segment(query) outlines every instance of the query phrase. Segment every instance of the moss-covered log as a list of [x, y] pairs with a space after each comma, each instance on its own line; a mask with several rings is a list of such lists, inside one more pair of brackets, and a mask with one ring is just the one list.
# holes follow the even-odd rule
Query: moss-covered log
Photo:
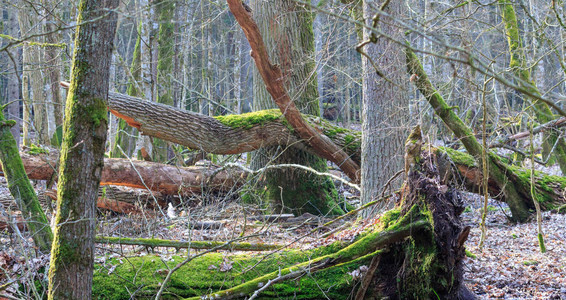
[[434, 87], [428, 78], [418, 58], [411, 50], [407, 48], [406, 54], [408, 73], [415, 76], [415, 83], [417, 88], [433, 108], [436, 114], [441, 118], [444, 123], [462, 143], [468, 152], [475, 160], [480, 161], [487, 158], [487, 165], [489, 169], [489, 177], [502, 189], [506, 202], [510, 207], [512, 214], [512, 219], [519, 222], [525, 222], [530, 214], [528, 209], [532, 202], [530, 194], [530, 186], [521, 181], [519, 176], [513, 172], [515, 171], [504, 163], [494, 154], [490, 153], [484, 157], [483, 147], [477, 140], [469, 127], [463, 123], [461, 119], [453, 112], [454, 108], [448, 105]]
[[[439, 164], [443, 166], [442, 171], [448, 180], [453, 180], [459, 183], [463, 183], [468, 191], [476, 193], [480, 191], [482, 176], [481, 170], [472, 156], [467, 153], [444, 147], [438, 147], [434, 149], [437, 154]], [[535, 193], [537, 200], [541, 205], [541, 209], [546, 211], [555, 210], [566, 203], [566, 197], [563, 192], [566, 187], [566, 177], [551, 175], [538, 171], [535, 174]], [[522, 186], [521, 190], [525, 193], [530, 189], [530, 169], [507, 165], [507, 168], [513, 172], [508, 175], [515, 179], [511, 184]], [[501, 195], [501, 188], [494, 179], [490, 177], [489, 182], [489, 191], [492, 196]], [[534, 208], [533, 202], [528, 197], [528, 210], [533, 212]], [[503, 165], [502, 159], [498, 158]], [[524, 198], [529, 195], [523, 194]]]
[[27, 227], [30, 229], [32, 237], [37, 248], [42, 251], [46, 252], [50, 250], [53, 236], [48, 220], [40, 205], [36, 194], [29, 180], [20, 157], [17, 144], [10, 130], [10, 129], [16, 122], [11, 120], [6, 120], [2, 111], [5, 107], [0, 107], [0, 162], [6, 178], [10, 192], [16, 201], [17, 204], [27, 222]]
[[[212, 253], [194, 259], [174, 274], [166, 291], [179, 297], [188, 297], [195, 296], [197, 300], [204, 295], [209, 294], [210, 299], [222, 299], [241, 298], [251, 294], [269, 281], [289, 274], [303, 276], [310, 272], [320, 271], [320, 274], [314, 274], [299, 281], [277, 283], [261, 294], [264, 298], [286, 298], [295, 295], [300, 299], [319, 299], [325, 295], [333, 299], [345, 299], [353, 287], [352, 277], [348, 273], [369, 262], [372, 257], [380, 253], [377, 249], [401, 241], [415, 232], [419, 232], [430, 226], [423, 215], [419, 217], [417, 210], [413, 210], [410, 216], [397, 220], [399, 216], [398, 211], [393, 211], [382, 218], [381, 228], [387, 227], [384, 231], [376, 230], [362, 237], [347, 247], [342, 243], [337, 243], [316, 249], [306, 251], [290, 249], [264, 257], [264, 255], [231, 255]], [[160, 281], [164, 279], [168, 269], [184, 259], [176, 256], [171, 262], [165, 262], [154, 256], [141, 257], [129, 258], [128, 263], [122, 264], [113, 259], [98, 267], [94, 278], [95, 288], [94, 297], [109, 299], [129, 299], [128, 290], [136, 291], [136, 298], [151, 298], [159, 288]], [[114, 268], [109, 276], [107, 268]]]
[[151, 248], [164, 247], [168, 247], [180, 249], [180, 248], [201, 249], [211, 249], [215, 248], [219, 250], [244, 251], [269, 251], [283, 248], [284, 245], [259, 243], [249, 243], [235, 242], [231, 243], [216, 241], [180, 241], [159, 239], [143, 238], [131, 238], [113, 237], [99, 236], [95, 238], [95, 242], [102, 244], [125, 245], [134, 245], [145, 246]]

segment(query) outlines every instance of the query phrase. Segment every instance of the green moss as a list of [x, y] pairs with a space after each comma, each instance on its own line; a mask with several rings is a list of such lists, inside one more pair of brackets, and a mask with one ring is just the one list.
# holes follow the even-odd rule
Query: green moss
[[[225, 289], [241, 284], [259, 276], [275, 271], [290, 265], [302, 262], [338, 251], [342, 246], [338, 244], [307, 251], [291, 250], [265, 257], [261, 254], [253, 255], [248, 254], [234, 255], [223, 253], [212, 253], [196, 258], [173, 274], [166, 290], [165, 299], [199, 296]], [[95, 265], [93, 299], [131, 299], [130, 292], [136, 292], [134, 298], [141, 299], [154, 297], [169, 269], [184, 259], [178, 256], [173, 256], [171, 261], [164, 262], [159, 256], [148, 256], [119, 259], [112, 258], [105, 261], [104, 265]], [[275, 285], [261, 294], [262, 298], [283, 298], [292, 297], [296, 293], [300, 295], [297, 299], [322, 299], [325, 294], [332, 299], [345, 299], [349, 293], [351, 276], [346, 274], [361, 265], [369, 263], [367, 259], [361, 261], [340, 265], [321, 272], [310, 275], [305, 280], [291, 281]], [[224, 261], [233, 267], [225, 272], [221, 271], [220, 266]], [[250, 268], [259, 262], [256, 267]]]
[[536, 236], [538, 237], [539, 245], [539, 246], [541, 253], [545, 253], [546, 251], [545, 243], [544, 242], [544, 238], [542, 234], [540, 233]]
[[394, 224], [398, 221], [401, 212], [399, 208], [395, 209], [393, 209], [386, 212], [379, 218], [379, 223], [380, 223], [382, 227], [380, 228], [385, 229], [391, 228], [389, 227]]
[[32, 155], [47, 154], [49, 154], [49, 149], [44, 148], [39, 145], [32, 144], [29, 146], [29, 150], [28, 153]]
[[259, 126], [267, 124], [267, 123], [283, 119], [281, 112], [277, 109], [272, 109], [268, 110], [264, 110], [237, 115], [236, 114], [221, 116], [215, 116], [214, 118], [216, 119], [224, 125], [232, 128], [236, 128], [249, 129], [255, 126]]
[[3, 126], [12, 127], [16, 125], [16, 121], [14, 120], [5, 120], [7, 121], [3, 121], [1, 125]]
[[449, 156], [451, 160], [458, 164], [464, 165], [468, 167], [474, 167], [476, 166], [476, 162], [473, 156], [472, 156], [465, 152], [458, 151], [449, 147], [436, 147], [440, 150], [444, 152]]
[[354, 135], [350, 135], [350, 134], [344, 137], [346, 149], [347, 147], [349, 151], [352, 152], [360, 151], [361, 147], [361, 138]]
[[328, 130], [324, 130], [323, 133], [327, 136], [331, 138], [335, 137], [336, 135], [344, 133], [349, 132], [347, 129], [335, 126], [331, 126]]
[[527, 266], [538, 265], [539, 262], [535, 260], [526, 260], [528, 261], [523, 261], [523, 265]]
[[[283, 172], [268, 172], [266, 175], [266, 196], [278, 209], [281, 208], [281, 203], [291, 212], [299, 215], [308, 212], [317, 215], [340, 215], [344, 214], [344, 210], [339, 206], [340, 198], [332, 180], [327, 177], [316, 176], [307, 171], [296, 169], [288, 169]], [[326, 161], [312, 154], [296, 149], [288, 149], [285, 155], [289, 156], [302, 157], [302, 164], [309, 166], [318, 171], [327, 171]]]
[[[538, 202], [542, 204], [545, 209], [553, 209], [555, 204], [556, 199], [552, 196], [556, 194], [553, 187], [563, 189], [566, 187], [566, 177], [559, 176], [553, 175], [549, 175], [543, 172], [535, 171], [535, 177], [537, 188], [537, 192], [535, 196]], [[530, 178], [531, 170], [526, 169], [515, 166], [508, 166], [513, 173], [517, 175], [517, 180], [521, 182], [522, 185], [530, 187]]]

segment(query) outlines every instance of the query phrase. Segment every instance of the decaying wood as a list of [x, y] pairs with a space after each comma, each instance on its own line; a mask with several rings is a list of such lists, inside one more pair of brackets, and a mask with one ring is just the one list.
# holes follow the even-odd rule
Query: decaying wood
[[[107, 186], [99, 188], [99, 197], [97, 201], [97, 207], [101, 209], [110, 210], [117, 213], [134, 214], [138, 214], [142, 212], [142, 208], [154, 209], [158, 206], [162, 208], [166, 208], [166, 200], [162, 194], [158, 192], [153, 192], [142, 189], [132, 189], [115, 186]], [[51, 189], [38, 192], [38, 199], [43, 209], [52, 212], [56, 198], [56, 191]], [[0, 205], [7, 211], [20, 211], [11, 195], [0, 195]]]
[[355, 163], [344, 151], [323, 135], [318, 132], [305, 121], [284, 87], [282, 79], [283, 75], [279, 67], [270, 62], [267, 51], [258, 27], [251, 15], [244, 7], [241, 0], [227, 0], [230, 10], [242, 28], [250, 44], [252, 51], [251, 55], [263, 79], [268, 91], [279, 108], [289, 123], [301, 138], [306, 141], [315, 151], [320, 156], [333, 162], [341, 168], [353, 182], [359, 182], [360, 176], [360, 169], [359, 164]]
[[[228, 191], [243, 184], [243, 173], [239, 171], [227, 170], [217, 172], [216, 168], [198, 167], [189, 167], [185, 168], [144, 161], [132, 161], [125, 159], [111, 159], [105, 158], [104, 167], [102, 174], [101, 185], [109, 185], [126, 186], [134, 188], [147, 189], [169, 195], [190, 195], [194, 193], [201, 194], [203, 190], [214, 191]], [[47, 155], [43, 154], [33, 155], [21, 153], [23, 163], [30, 179], [41, 180], [49, 180], [55, 170], [54, 167], [58, 156], [54, 153]]]
[[[128, 202], [122, 201], [116, 199], [112, 199], [103, 195], [101, 198], [99, 191], [99, 196], [97, 199], [97, 208], [103, 209], [110, 210], [117, 213], [130, 214], [141, 214], [142, 210], [140, 207]], [[44, 192], [44, 195], [50, 198], [53, 202], [56, 201], [57, 195], [55, 190], [48, 190]]]

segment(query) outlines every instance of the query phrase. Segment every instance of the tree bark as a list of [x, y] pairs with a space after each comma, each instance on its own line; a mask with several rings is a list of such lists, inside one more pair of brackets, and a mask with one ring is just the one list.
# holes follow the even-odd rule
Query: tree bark
[[[113, 185], [144, 189], [159, 192], [166, 195], [178, 195], [185, 196], [202, 193], [204, 190], [211, 191], [225, 192], [242, 185], [245, 174], [238, 170], [232, 170], [219, 171], [215, 168], [199, 167], [189, 167], [185, 168], [151, 162], [122, 159], [105, 159], [100, 181], [100, 185]], [[35, 180], [50, 180], [55, 170], [57, 155], [33, 155], [21, 153], [22, 158], [28, 177]]]
[[[21, 74], [19, 70], [21, 56], [19, 51], [14, 51], [6, 50], [11, 52], [11, 54], [14, 60], [9, 62], [13, 63], [13, 68], [7, 78], [7, 99], [6, 103], [13, 101], [15, 101], [8, 106], [7, 116], [6, 114], [7, 119], [16, 121], [16, 124], [11, 129], [12, 134], [19, 148], [20, 142], [20, 132], [22, 121], [20, 114], [20, 108], [21, 104], [19, 100], [20, 98], [20, 90], [21, 82], [19, 77]], [[9, 12], [8, 23], [11, 29], [16, 33], [18, 26], [17, 16], [15, 11]]]
[[[380, 8], [382, 1], [365, 0], [363, 5], [364, 11], [364, 18], [368, 26], [372, 26], [375, 18], [380, 18], [377, 26], [391, 38], [380, 37], [374, 40], [375, 34], [368, 29], [364, 30], [364, 40], [372, 41], [360, 50], [366, 53], [362, 58], [363, 78], [362, 142], [362, 158], [361, 203], [367, 203], [379, 198], [385, 183], [389, 181], [397, 172], [403, 169], [403, 145], [408, 132], [409, 125], [408, 94], [403, 47], [394, 40], [403, 40], [403, 29], [398, 27], [395, 20], [403, 16], [404, 5], [398, 1], [391, 1], [382, 9], [389, 15], [381, 15], [382, 12], [377, 12]], [[402, 178], [398, 178], [392, 182], [391, 186], [394, 190], [399, 188], [402, 182]]]
[[[517, 79], [517, 85], [537, 96], [541, 96], [540, 92], [532, 78], [530, 68], [528, 65], [523, 43], [520, 37], [519, 27], [515, 10], [512, 4], [507, 0], [498, 0], [501, 5], [502, 17], [506, 32], [510, 55], [510, 59], [509, 66]], [[544, 134], [543, 145], [543, 154], [546, 156], [553, 155], [558, 162], [563, 175], [566, 175], [566, 142], [564, 138], [560, 137], [558, 132], [552, 131]], [[546, 123], [551, 121], [556, 118], [547, 104], [532, 97], [525, 95], [528, 101], [533, 104], [533, 108], [536, 119], [541, 123]], [[556, 143], [554, 153], [550, 153], [550, 151]]]
[[359, 182], [359, 166], [349, 158], [347, 154], [322, 135], [312, 128], [302, 117], [299, 110], [296, 106], [285, 88], [281, 79], [284, 78], [282, 71], [278, 66], [272, 64], [269, 59], [268, 53], [257, 25], [243, 6], [241, 1], [237, 0], [228, 0], [228, 4], [231, 11], [242, 28], [252, 48], [252, 56], [269, 92], [279, 108], [289, 123], [301, 138], [305, 140], [315, 150], [318, 155], [335, 163], [355, 182]]
[[[61, 73], [60, 69], [62, 64], [61, 57], [61, 50], [57, 47], [55, 45], [46, 47], [45, 52], [45, 58], [47, 78], [47, 83], [52, 102], [47, 104], [52, 106], [55, 120], [55, 128], [63, 125], [63, 121], [64, 105], [60, 91], [59, 83], [61, 80]], [[56, 8], [54, 4], [47, 0], [42, 1], [46, 11], [44, 23], [45, 32], [54, 32], [45, 36], [45, 39], [48, 44], [53, 44], [60, 43], [62, 39], [62, 34], [55, 29], [58, 29]]]
[[[271, 61], [280, 67], [282, 76], [280, 79], [289, 96], [302, 113], [319, 116], [317, 82], [315, 74], [314, 49], [314, 37], [312, 31], [312, 12], [302, 4], [289, 0], [278, 0], [266, 5], [260, 1], [251, 1], [251, 9], [254, 13], [254, 19], [257, 23]], [[268, 200], [277, 212], [284, 208], [297, 214], [301, 214], [307, 212], [317, 214], [341, 214], [342, 211], [337, 204], [337, 193], [332, 181], [326, 178], [320, 178], [303, 170], [288, 168], [267, 170], [261, 177], [258, 188], [260, 194], [258, 198]], [[327, 169], [325, 160], [298, 147], [290, 146], [285, 148], [275, 147], [265, 147], [254, 152], [251, 165], [253, 169], [259, 169], [270, 164], [301, 164], [323, 172]], [[259, 68], [253, 68], [254, 84], [253, 88], [254, 110], [270, 109], [277, 108], [262, 79]]]
[[0, 110], [0, 142], [0, 162], [8, 183], [8, 187], [27, 223], [27, 227], [30, 229], [32, 237], [36, 246], [40, 251], [45, 252], [50, 250], [53, 237], [48, 220], [40, 205], [34, 190], [30, 183], [23, 166], [22, 161], [18, 154], [18, 147], [15, 139], [9, 129], [16, 123], [12, 120], [6, 120], [1, 110], [3, 106]]
[[[315, 152], [294, 133], [288, 127], [279, 112], [267, 111], [238, 115], [221, 116], [213, 118], [207, 116], [185, 111], [116, 93], [110, 93], [109, 100], [109, 108], [112, 112], [125, 120], [131, 125], [139, 129], [145, 134], [158, 137], [195, 149], [201, 149], [207, 153], [228, 154], [234, 154], [252, 151], [262, 147], [278, 145], [282, 146], [297, 145], [314, 153]], [[443, 102], [438, 102], [442, 99], [427, 79], [426, 75], [423, 70], [418, 77], [425, 81], [419, 83], [421, 91], [430, 96], [426, 99], [433, 102], [433, 107], [439, 107], [437, 112], [447, 125], [461, 140], [469, 153], [475, 153], [474, 158], [481, 157], [482, 149], [469, 128], [453, 113], [451, 108]], [[354, 162], [360, 163], [361, 136], [359, 132], [338, 127], [312, 116], [303, 116], [311, 125], [346, 152]], [[518, 206], [531, 207], [532, 203], [528, 183], [518, 177], [512, 177], [513, 170], [492, 154], [490, 160], [497, 161], [491, 168], [506, 170], [501, 173], [491, 173], [492, 180], [496, 180], [496, 174], [509, 174], [509, 178], [501, 177], [505, 187], [515, 186], [519, 192], [514, 193]], [[564, 198], [561, 193], [549, 191], [549, 195], [553, 202], [564, 202]], [[419, 70], [416, 65], [412, 65], [411, 74]], [[507, 193], [504, 201], [509, 203], [510, 199]], [[470, 191], [477, 191], [477, 186], [470, 187]], [[546, 208], [543, 204], [543, 209], [552, 209], [550, 205]]]
[[76, 35], [72, 72], [72, 80], [67, 99], [60, 164], [54, 238], [49, 269], [49, 299], [91, 299], [94, 255], [94, 239], [96, 219], [95, 207], [102, 170], [107, 130], [107, 114], [106, 110], [108, 94], [110, 65], [114, 38], [116, 29], [118, 0], [82, 0], [79, 5], [78, 27]]

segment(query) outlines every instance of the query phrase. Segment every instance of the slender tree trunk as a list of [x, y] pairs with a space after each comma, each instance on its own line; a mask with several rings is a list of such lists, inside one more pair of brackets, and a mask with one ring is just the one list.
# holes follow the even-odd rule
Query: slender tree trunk
[[[19, 76], [21, 74], [19, 69], [21, 56], [19, 51], [10, 51], [11, 54], [14, 60], [6, 60], [12, 66], [10, 74], [8, 75], [7, 92], [7, 96], [6, 103], [13, 101], [15, 101], [8, 106], [7, 119], [15, 120], [17, 122], [11, 128], [11, 132], [15, 139], [18, 148], [20, 144], [20, 131], [22, 123], [22, 119], [20, 115], [20, 85], [21, 87]], [[11, 12], [9, 12], [8, 23], [11, 29], [14, 33], [18, 30], [18, 24], [15, 10]], [[18, 35], [12, 34], [14, 36]], [[3, 55], [3, 57], [7, 57]]]
[[[172, 79], [173, 74], [174, 44], [174, 30], [175, 26], [173, 22], [175, 7], [175, 2], [170, 0], [162, 0], [154, 2], [155, 11], [159, 24], [159, 29], [157, 39], [157, 80], [156, 84], [157, 88], [157, 102], [168, 105], [174, 105]], [[164, 162], [168, 160], [168, 146], [165, 141], [158, 139], [153, 139], [153, 160], [159, 162]]]
[[235, 46], [234, 61], [234, 94], [235, 110], [236, 114], [242, 114], [242, 86], [244, 83], [241, 76], [243, 59], [241, 59], [242, 53], [242, 42], [243, 36], [241, 31], [236, 31], [234, 39]]
[[91, 299], [94, 256], [94, 241], [96, 218], [95, 209], [102, 169], [107, 131], [107, 103], [111, 57], [116, 27], [118, 0], [84, 0], [80, 3], [77, 24], [82, 24], [77, 28], [73, 61], [71, 85], [68, 93], [64, 126], [64, 135], [61, 153], [58, 185], [57, 210], [49, 273], [49, 299]]
[[41, 251], [47, 253], [51, 248], [51, 244], [53, 237], [48, 220], [40, 205], [34, 190], [27, 176], [21, 159], [18, 152], [18, 146], [10, 131], [10, 127], [14, 126], [16, 122], [12, 120], [6, 120], [0, 109], [0, 162], [8, 183], [8, 187], [27, 223], [27, 227], [29, 228], [36, 247]]
[[[47, 117], [45, 101], [43, 72], [41, 68], [41, 49], [37, 46], [26, 44], [23, 48], [23, 84], [24, 102], [28, 104], [24, 109], [24, 143], [26, 146], [29, 141], [29, 124], [31, 124], [31, 112], [33, 108], [33, 127], [36, 133], [36, 142], [44, 144], [49, 144]], [[25, 36], [37, 33], [38, 24], [35, 11], [30, 8], [26, 4], [19, 10], [19, 22], [21, 35]]]
[[[407, 79], [404, 54], [402, 46], [387, 38], [380, 37], [375, 44], [371, 43], [361, 49], [375, 62], [378, 71], [365, 56], [362, 61], [363, 77], [362, 143], [362, 188], [361, 199], [362, 203], [367, 203], [379, 198], [385, 183], [399, 171], [403, 169], [403, 149], [409, 126]], [[403, 40], [403, 30], [395, 26], [395, 19], [403, 15], [403, 4], [398, 1], [391, 1], [385, 8], [385, 12], [391, 16], [381, 15], [378, 27], [396, 41]], [[364, 1], [364, 18], [371, 27], [373, 17], [382, 4], [382, 1]], [[394, 190], [399, 188], [403, 178], [399, 178], [389, 186]], [[364, 40], [369, 39], [372, 33], [365, 29], [364, 34]], [[379, 71], [385, 77], [381, 77], [376, 73]]]
[[[45, 48], [45, 56], [44, 61], [46, 65], [47, 80], [47, 84], [49, 88], [48, 94], [50, 94], [51, 101], [48, 105], [52, 106], [55, 120], [55, 128], [63, 125], [63, 118], [64, 106], [60, 90], [59, 82], [61, 81], [61, 73], [60, 69], [62, 64], [61, 55], [61, 49], [57, 47], [51, 46]], [[50, 32], [55, 31], [59, 27], [57, 21], [57, 12], [52, 3], [46, 0], [43, 0], [43, 5], [45, 6], [46, 14], [44, 21], [44, 27], [46, 32]], [[62, 37], [62, 33], [58, 31], [45, 36], [46, 43], [51, 44], [61, 43]]]
[[[153, 9], [151, 0], [142, 0], [140, 5], [142, 13], [141, 14], [141, 46], [140, 50], [141, 52], [140, 56], [141, 60], [141, 80], [144, 98], [150, 101], [155, 101], [153, 93], [153, 87], [154, 81], [152, 69], [153, 67], [153, 58], [152, 31], [154, 11]], [[142, 153], [146, 152], [151, 156], [153, 147], [148, 136], [144, 136], [139, 133], [135, 146], [134, 152], [138, 159], [143, 159]]]
[[[533, 94], [540, 95], [540, 93], [534, 82], [527, 62], [523, 43], [520, 37], [518, 23], [516, 13], [513, 5], [507, 0], [500, 0], [503, 21], [507, 38], [510, 54], [510, 61], [509, 66], [518, 80], [518, 85], [532, 92]], [[556, 143], [556, 146], [553, 154], [560, 166], [562, 173], [566, 175], [566, 142], [564, 138], [560, 138], [556, 132], [552, 132], [549, 134], [545, 134], [543, 146], [543, 152], [546, 156], [551, 155], [550, 151]], [[547, 104], [527, 96], [528, 101], [532, 103], [537, 121], [543, 124], [555, 119], [554, 115]]]

